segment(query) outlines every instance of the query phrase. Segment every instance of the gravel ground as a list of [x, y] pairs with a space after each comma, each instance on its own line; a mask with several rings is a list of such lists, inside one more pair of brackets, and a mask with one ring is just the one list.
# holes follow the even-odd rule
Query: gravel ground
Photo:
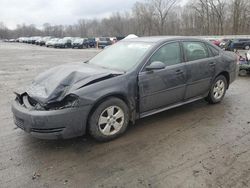
[[96, 49], [84, 50], [60, 49], [50, 49], [43, 47], [21, 44], [0, 43], [0, 125], [0, 187], [114, 187], [230, 187], [250, 187], [250, 81], [250, 77], [238, 78], [229, 89], [223, 102], [217, 105], [208, 105], [205, 101], [200, 101], [177, 108], [137, 121], [135, 126], [132, 125], [124, 136], [116, 140], [106, 143], [98, 143], [87, 137], [81, 137], [69, 140], [46, 141], [33, 138], [14, 126], [10, 109], [11, 102], [14, 98], [13, 92], [28, 85], [37, 74], [51, 67], [65, 63], [84, 61], [98, 52]]

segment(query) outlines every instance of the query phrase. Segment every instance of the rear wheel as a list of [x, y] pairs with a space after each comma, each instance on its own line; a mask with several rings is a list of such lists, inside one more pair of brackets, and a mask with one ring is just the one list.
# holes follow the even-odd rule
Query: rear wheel
[[120, 99], [112, 97], [108, 99], [99, 105], [94, 111], [91, 116], [89, 120], [89, 132], [92, 137], [99, 141], [108, 141], [118, 137], [125, 132], [128, 126], [129, 120], [129, 110], [126, 104]]
[[211, 87], [208, 95], [206, 98], [206, 99], [210, 104], [214, 104], [218, 103], [222, 101], [225, 95], [227, 88], [228, 84], [226, 79], [225, 76], [221, 75], [217, 77], [214, 81], [214, 82]]
[[250, 48], [250, 46], [248, 44], [246, 47], [245, 45], [245, 50], [249, 50]]

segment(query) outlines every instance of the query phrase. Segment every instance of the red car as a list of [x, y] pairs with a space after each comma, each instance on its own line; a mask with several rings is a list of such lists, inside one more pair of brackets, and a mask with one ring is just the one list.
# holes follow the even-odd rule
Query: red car
[[212, 40], [208, 40], [214, 44], [214, 45], [219, 46], [221, 42], [220, 40], [210, 39]]

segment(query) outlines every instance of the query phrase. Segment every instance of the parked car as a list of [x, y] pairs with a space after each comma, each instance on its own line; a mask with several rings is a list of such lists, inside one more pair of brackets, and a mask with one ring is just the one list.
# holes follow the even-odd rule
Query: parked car
[[176, 37], [147, 37], [143, 38], [126, 39], [119, 42], [102, 51], [93, 58], [83, 63], [72, 63], [53, 68], [39, 75], [33, 82], [31, 86], [22, 93], [17, 94], [12, 106], [12, 110], [15, 124], [25, 131], [36, 137], [47, 139], [69, 138], [82, 135], [87, 132], [97, 140], [106, 141], [116, 138], [125, 132], [129, 123], [141, 118], [198, 100], [205, 98], [209, 103], [213, 104], [221, 102], [230, 84], [235, 80], [237, 73], [237, 58], [234, 53], [224, 51], [208, 42], [200, 39]]
[[40, 45], [40, 43], [42, 39], [42, 37], [39, 37], [35, 42], [36, 45]]
[[64, 48], [65, 43], [64, 43], [63, 39], [60, 39], [56, 41], [54, 45], [54, 48]]
[[41, 37], [37, 36], [35, 37], [30, 37], [30, 40], [29, 38], [28, 43], [33, 44], [35, 44], [37, 40], [41, 39]]
[[16, 42], [16, 39], [9, 39], [8, 42]]
[[46, 44], [46, 42], [50, 40], [51, 39], [53, 38], [50, 36], [45, 36], [47, 37], [42, 37], [39, 42], [39, 45], [42, 46]]
[[246, 53], [246, 57], [249, 62], [250, 60], [250, 50]]
[[72, 39], [70, 37], [66, 37], [62, 39], [61, 39], [56, 42], [55, 41], [54, 47], [57, 48], [71, 48], [72, 46]]
[[250, 48], [250, 39], [234, 39], [231, 44], [231, 49], [244, 49], [249, 50]]
[[222, 39], [219, 45], [220, 48], [224, 49], [226, 44], [229, 40], [232, 40], [227, 38], [226, 39]]
[[58, 38], [53, 38], [49, 40], [45, 43], [46, 48], [47, 47], [54, 47], [55, 43], [60, 39]]
[[221, 42], [220, 40], [216, 39], [210, 39], [209, 41], [213, 44], [217, 46], [219, 46]]
[[72, 43], [72, 48], [79, 48], [77, 49], [88, 48], [89, 47], [89, 43], [87, 38], [78, 38], [80, 39], [75, 39]]
[[28, 42], [29, 37], [22, 37], [19, 42], [26, 43]]
[[229, 51], [234, 51], [232, 44], [233, 43], [233, 39], [229, 39], [225, 44], [223, 48], [221, 49]]
[[96, 46], [96, 42], [95, 38], [88, 38], [88, 44], [90, 48], [95, 48]]
[[106, 37], [102, 37], [100, 38], [99, 39], [98, 44], [98, 48], [105, 48], [107, 46], [111, 45], [112, 43], [110, 39], [111, 38]]

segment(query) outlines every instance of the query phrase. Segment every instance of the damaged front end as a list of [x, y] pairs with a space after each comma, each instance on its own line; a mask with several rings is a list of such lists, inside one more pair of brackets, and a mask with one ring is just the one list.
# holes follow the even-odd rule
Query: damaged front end
[[87, 117], [91, 106], [90, 105], [80, 106], [79, 103], [79, 97], [73, 94], [67, 95], [64, 99], [59, 102], [56, 102], [44, 104], [39, 103], [35, 99], [31, 97], [26, 93], [20, 94], [22, 95], [16, 93], [16, 97], [15, 100], [12, 104], [12, 109], [14, 122], [16, 126], [35, 137], [43, 139], [50, 139], [69, 138], [77, 136], [80, 136], [85, 133]]
[[21, 94], [15, 93], [16, 94], [16, 98], [15, 100], [22, 106], [27, 109], [32, 110], [42, 111], [59, 110], [69, 108], [75, 108], [79, 107], [79, 98], [77, 95], [71, 94], [67, 95], [64, 99], [58, 102], [54, 102], [45, 104], [42, 104], [37, 101], [26, 93]]
[[16, 98], [12, 105], [12, 110], [15, 124], [22, 129], [35, 137], [47, 139], [70, 138], [83, 135], [85, 133], [88, 117], [92, 107], [93, 99], [90, 97], [84, 96], [84, 87], [87, 90], [98, 83], [115, 77], [122, 74], [121, 72], [113, 71], [100, 68], [96, 68], [92, 66], [83, 64], [71, 64], [54, 68], [39, 75], [32, 83], [32, 84], [19, 94], [15, 92]]

